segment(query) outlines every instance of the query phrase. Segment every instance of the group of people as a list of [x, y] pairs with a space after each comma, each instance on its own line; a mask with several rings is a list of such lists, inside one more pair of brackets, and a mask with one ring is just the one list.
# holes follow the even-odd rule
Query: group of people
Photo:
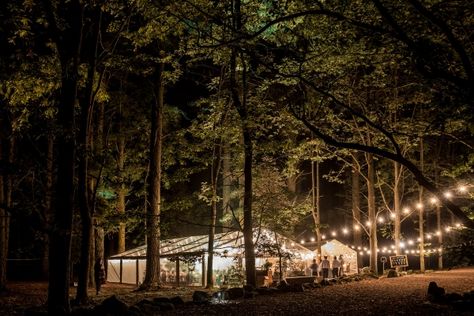
[[313, 258], [313, 262], [310, 266], [312, 276], [321, 276], [325, 279], [329, 278], [329, 270], [331, 269], [332, 274], [333, 278], [337, 278], [343, 275], [343, 266], [344, 262], [342, 254], [340, 255], [339, 258], [336, 256], [334, 256], [332, 262], [328, 258], [328, 256], [324, 256], [320, 263], [318, 264], [317, 260]]

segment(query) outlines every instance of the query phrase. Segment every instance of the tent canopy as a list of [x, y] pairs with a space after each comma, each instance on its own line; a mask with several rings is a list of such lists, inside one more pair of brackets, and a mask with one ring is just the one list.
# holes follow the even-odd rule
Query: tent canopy
[[[171, 257], [186, 254], [196, 254], [208, 252], [209, 235], [200, 235], [195, 236], [184, 237], [162, 240], [161, 243], [160, 256], [165, 257]], [[257, 249], [265, 249], [265, 245], [278, 245], [283, 250], [297, 257], [309, 259], [315, 255], [312, 251], [282, 235], [266, 229], [254, 230], [254, 241]], [[214, 241], [214, 252], [217, 254], [224, 254], [228, 256], [232, 256], [243, 253], [244, 247], [244, 240], [242, 232], [238, 231], [231, 231], [223, 233], [216, 234]], [[117, 259], [124, 258], [131, 259], [146, 258], [146, 244], [110, 257], [109, 259]], [[260, 253], [261, 256], [268, 256], [269, 254]]]
[[342, 255], [344, 261], [345, 267], [345, 273], [357, 273], [358, 266], [357, 265], [357, 252], [353, 249], [337, 240], [338, 239], [333, 239], [325, 243], [321, 248], [322, 256], [328, 256], [328, 259], [331, 261], [334, 256], [338, 256]]

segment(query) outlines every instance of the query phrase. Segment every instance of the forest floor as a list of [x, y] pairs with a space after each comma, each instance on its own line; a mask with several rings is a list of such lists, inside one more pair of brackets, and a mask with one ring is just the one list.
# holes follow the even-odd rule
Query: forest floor
[[[407, 275], [396, 278], [381, 278], [328, 286], [297, 293], [277, 293], [270, 295], [263, 295], [250, 299], [242, 299], [206, 305], [185, 304], [172, 311], [167, 312], [163, 315], [241, 315], [245, 316], [256, 315], [474, 315], [474, 311], [457, 311], [450, 306], [429, 303], [427, 299], [427, 290], [429, 282], [434, 281], [448, 293], [462, 293], [474, 290], [474, 267]], [[0, 296], [0, 315], [22, 315], [27, 308], [44, 305], [46, 301], [47, 291], [47, 283], [41, 282], [10, 282], [8, 286], [8, 291]], [[201, 288], [177, 288], [167, 287], [155, 292], [134, 292], [134, 286], [112, 284], [105, 284], [99, 295], [95, 295], [95, 291], [90, 293], [94, 305], [98, 304], [107, 297], [115, 295], [121, 300], [131, 305], [145, 298], [181, 296], [184, 301], [191, 301], [193, 291]], [[75, 288], [71, 288], [71, 296], [74, 296]]]

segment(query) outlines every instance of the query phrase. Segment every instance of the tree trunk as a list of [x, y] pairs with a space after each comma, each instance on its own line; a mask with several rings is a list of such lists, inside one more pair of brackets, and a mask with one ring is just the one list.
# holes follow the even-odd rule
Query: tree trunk
[[[122, 114], [120, 109], [120, 114], [119, 133], [117, 146], [118, 150], [118, 155], [117, 159], [118, 171], [120, 179], [117, 202], [117, 211], [120, 218], [124, 217], [126, 204], [125, 202], [126, 192], [123, 173], [124, 172], [125, 152], [125, 137], [123, 136], [122, 125]], [[118, 245], [117, 252], [120, 253], [124, 252], [126, 248], [126, 224], [121, 220], [119, 225], [118, 238]]]
[[[231, 202], [232, 204], [231, 197], [232, 188], [231, 165], [231, 158], [230, 145], [226, 144], [223, 149], [223, 160], [222, 181], [223, 185], [222, 192], [222, 218], [229, 219], [231, 216]], [[228, 220], [227, 221], [222, 221], [222, 225], [229, 227], [232, 225], [232, 221]], [[228, 231], [228, 228], [223, 227], [222, 231]]]
[[217, 214], [217, 202], [218, 198], [217, 193], [217, 187], [219, 174], [222, 161], [222, 142], [219, 142], [219, 144], [213, 144], [213, 150], [211, 170], [210, 180], [211, 178], [212, 193], [211, 210], [209, 231], [208, 250], [207, 283], [206, 288], [213, 288], [214, 285], [213, 272], [214, 240], [215, 238], [216, 224]]
[[49, 276], [49, 259], [48, 255], [49, 235], [49, 228], [51, 224], [52, 206], [54, 171], [54, 137], [52, 133], [49, 133], [47, 137], [46, 169], [45, 194], [45, 201], [43, 213], [43, 216], [45, 223], [46, 230], [43, 236], [44, 240], [44, 251], [42, 261], [42, 275], [46, 280]]
[[[9, 213], [7, 208], [6, 189], [6, 180], [7, 176], [5, 171], [4, 173], [0, 173], [0, 292], [6, 291], [7, 277], [7, 259], [8, 253], [9, 231]], [[0, 161], [4, 161], [4, 157], [6, 156], [5, 151], [7, 151], [5, 147], [7, 140], [4, 136], [7, 135], [0, 135]]]
[[[144, 290], [160, 286], [160, 229], [161, 183], [161, 169], [162, 147], [163, 114], [164, 98], [164, 82], [163, 77], [164, 65], [160, 64], [158, 71], [157, 89], [156, 90], [155, 101], [152, 105], [151, 118], [150, 149], [150, 171], [148, 187], [148, 199], [146, 219], [147, 253], [146, 257], [147, 261], [145, 278], [140, 288]], [[179, 275], [179, 271], [177, 271], [177, 276]]]
[[394, 236], [396, 256], [401, 254], [400, 244], [401, 234], [401, 210], [400, 187], [400, 182], [402, 175], [402, 166], [398, 162], [394, 162], [394, 184], [393, 189], [394, 209], [393, 209], [395, 217], [394, 220]]
[[76, 294], [76, 300], [80, 303], [88, 303], [88, 295], [87, 290], [89, 285], [90, 275], [93, 266], [91, 263], [95, 262], [93, 249], [94, 234], [93, 223], [94, 207], [92, 202], [92, 197], [89, 176], [89, 160], [91, 148], [92, 126], [91, 126], [94, 103], [94, 95], [93, 91], [97, 60], [96, 49], [98, 43], [99, 21], [100, 9], [91, 6], [90, 11], [91, 16], [90, 18], [91, 24], [89, 25], [91, 34], [90, 43], [91, 47], [87, 53], [88, 63], [88, 69], [84, 92], [80, 100], [81, 110], [79, 134], [79, 147], [81, 150], [79, 158], [78, 179], [78, 188], [79, 210], [82, 225], [80, 260], [78, 275], [78, 286]]
[[353, 167], [351, 171], [352, 177], [351, 175], [352, 189], [352, 205], [353, 225], [354, 229], [353, 230], [353, 241], [356, 246], [362, 246], [362, 233], [360, 225], [361, 225], [361, 220], [360, 197], [360, 169], [358, 166], [359, 164], [357, 160], [357, 156], [353, 156]]
[[[437, 227], [438, 243], [440, 248], [444, 247], [443, 246], [443, 236], [444, 232], [443, 232], [441, 224], [442, 220], [441, 213], [441, 207], [438, 202], [437, 204], [436, 202], [436, 211]], [[437, 163], [439, 155], [437, 155], [434, 161], [434, 163], [435, 181], [436, 185], [439, 185], [439, 174], [438, 163]], [[438, 253], [438, 269], [443, 269], [443, 257], [442, 253]]]
[[[423, 272], [425, 271], [424, 244], [424, 216], [423, 193], [423, 186], [419, 186], [419, 203], [418, 207], [419, 213], [418, 211], [419, 217], [419, 235], [420, 241], [419, 245], [420, 257], [420, 271]], [[420, 138], [420, 170], [423, 174], [424, 164], [424, 145], [423, 140], [424, 139]]]
[[370, 269], [376, 274], [378, 274], [377, 259], [377, 220], [376, 215], [375, 192], [375, 169], [373, 155], [369, 153], [366, 153], [366, 157], [368, 168], [367, 186], [368, 188], [368, 219], [370, 223], [369, 228], [369, 235], [370, 257]]
[[[95, 234], [95, 256], [96, 260], [101, 260], [101, 262], [105, 262], [105, 234], [104, 230], [102, 226], [102, 218], [103, 212], [101, 208], [97, 208], [96, 211]], [[104, 154], [105, 144], [104, 121], [105, 107], [103, 103], [99, 103], [98, 110], [97, 128], [97, 133], [95, 150], [98, 155], [96, 156], [102, 157]]]
[[321, 225], [320, 218], [320, 183], [319, 166], [319, 162], [311, 161], [312, 189], [312, 214], [314, 225], [314, 231], [316, 235], [317, 247], [316, 249], [319, 257], [322, 255], [321, 249], [322, 243], [322, 239], [320, 229]]

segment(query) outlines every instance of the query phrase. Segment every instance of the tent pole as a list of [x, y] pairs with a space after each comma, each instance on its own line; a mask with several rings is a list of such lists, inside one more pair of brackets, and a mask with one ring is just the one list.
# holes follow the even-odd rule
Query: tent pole
[[179, 257], [177, 257], [176, 264], [176, 286], [179, 287], [180, 285], [180, 272]]
[[123, 276], [122, 278], [123, 272], [123, 259], [120, 259], [120, 285], [122, 282]]
[[205, 287], [206, 285], [206, 270], [205, 257], [205, 253], [203, 253], [202, 256], [202, 286]]
[[138, 287], [139, 283], [139, 259], [136, 259], [136, 284]]

